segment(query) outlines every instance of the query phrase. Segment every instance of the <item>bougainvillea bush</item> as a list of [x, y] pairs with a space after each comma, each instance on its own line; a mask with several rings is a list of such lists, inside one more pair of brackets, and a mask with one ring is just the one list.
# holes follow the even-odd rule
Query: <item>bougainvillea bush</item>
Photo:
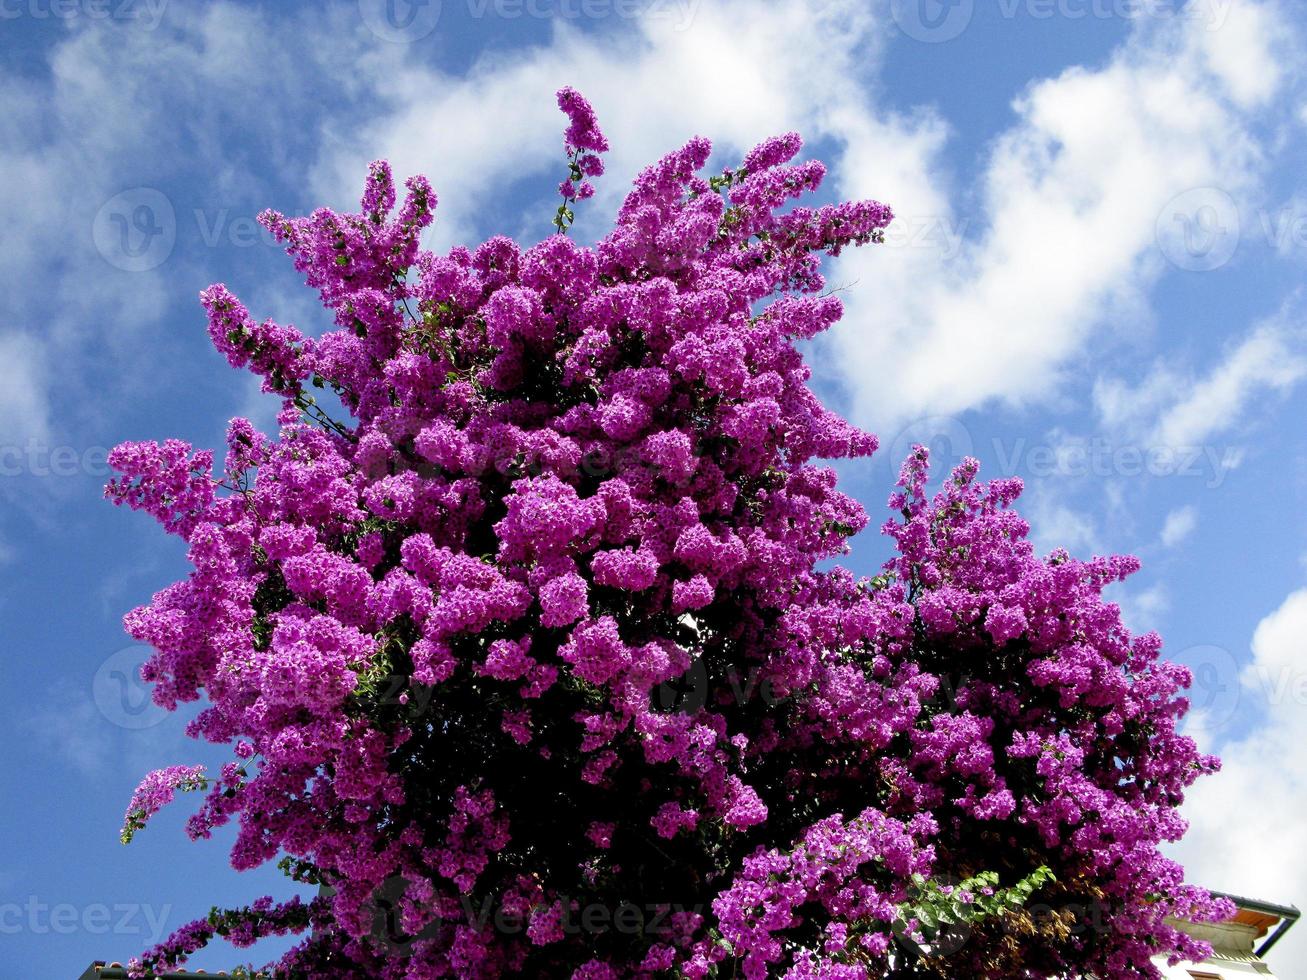
[[585, 99], [565, 88], [567, 175], [553, 233], [527, 249], [502, 236], [439, 256], [419, 246], [437, 196], [416, 176], [399, 206], [388, 165], [372, 165], [358, 214], [262, 215], [335, 321], [320, 337], [258, 319], [222, 284], [202, 292], [213, 344], [285, 402], [275, 438], [232, 420], [223, 463], [178, 441], [118, 446], [109, 497], [150, 514], [187, 542], [194, 571], [125, 618], [129, 633], [156, 650], [144, 673], [162, 707], [205, 699], [189, 733], [233, 750], [220, 772], [181, 765], [150, 774], [129, 806], [125, 840], [180, 791], [203, 799], [187, 826], [195, 839], [235, 822], [234, 868], [278, 861], [306, 898], [211, 912], [131, 964], [137, 977], [173, 966], [217, 935], [244, 946], [267, 934], [298, 934], [293, 950], [266, 970], [284, 977], [946, 977], [1157, 976], [1149, 957], [1204, 953], [1165, 920], [1226, 913], [1158, 850], [1185, 830], [1176, 810], [1187, 785], [1217, 765], [1177, 731], [1188, 673], [1160, 659], [1156, 635], [1131, 636], [1101, 590], [1136, 569], [1132, 558], [1037, 557], [1013, 508], [1019, 481], [980, 482], [969, 460], [930, 498], [925, 450], [906, 460], [885, 527], [897, 555], [871, 580], [831, 564], [869, 520], [820, 460], [870, 456], [877, 442], [819, 404], [798, 347], [842, 316], [819, 271], [821, 255], [880, 241], [892, 211], [876, 201], [802, 207], [825, 173], [792, 133], [762, 142], [737, 167], [704, 177], [711, 144], [698, 137], [640, 174], [606, 237], [586, 248], [567, 234], [608, 146]]

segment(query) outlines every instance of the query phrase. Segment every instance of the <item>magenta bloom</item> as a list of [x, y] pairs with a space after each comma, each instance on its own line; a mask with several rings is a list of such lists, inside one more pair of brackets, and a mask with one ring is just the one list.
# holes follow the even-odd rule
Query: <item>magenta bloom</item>
[[134, 793], [128, 807], [121, 836], [124, 843], [129, 842], [137, 831], [142, 830], [152, 816], [173, 800], [178, 790], [188, 791], [206, 788], [207, 783], [202, 766], [172, 766], [151, 772], [141, 782]]
[[569, 86], [560, 90], [557, 94], [558, 107], [568, 116], [569, 124], [564, 136], [566, 146], [569, 152], [580, 150], [602, 153], [609, 150], [609, 145], [599, 126], [595, 112], [586, 98], [573, 88]]
[[564, 234], [576, 216], [570, 207], [577, 201], [594, 197], [595, 187], [588, 178], [601, 176], [605, 170], [599, 154], [609, 149], [609, 144], [600, 129], [593, 108], [581, 94], [571, 87], [565, 87], [557, 93], [558, 106], [568, 116], [569, 125], [565, 133], [564, 141], [569, 160], [569, 177], [558, 185], [558, 193], [564, 200], [555, 217], [554, 226]]
[[[214, 345], [284, 403], [275, 434], [233, 419], [223, 461], [177, 441], [120, 445], [108, 496], [151, 515], [187, 542], [193, 572], [126, 617], [128, 633], [156, 650], [145, 670], [161, 706], [205, 700], [189, 733], [234, 751], [216, 778], [179, 766], [147, 776], [128, 813], [133, 831], [180, 789], [204, 791], [187, 831], [196, 838], [233, 823], [237, 870], [275, 861], [319, 898], [276, 905], [265, 899], [191, 923], [131, 965], [136, 976], [173, 967], [218, 934], [244, 946], [263, 935], [302, 934], [276, 975], [395, 980], [436, 978], [883, 977], [1154, 977], [1153, 954], [1202, 955], [1167, 919], [1223, 912], [1158, 850], [1186, 829], [1176, 812], [1187, 786], [1217, 765], [1178, 732], [1188, 672], [1161, 659], [1158, 636], [1131, 636], [1101, 591], [1138, 567], [1134, 559], [1035, 555], [1014, 505], [1018, 481], [980, 482], [970, 459], [929, 499], [926, 450], [913, 451], [890, 502], [894, 558], [871, 580], [833, 565], [870, 521], [823, 460], [869, 457], [878, 442], [819, 403], [797, 344], [835, 326], [843, 310], [821, 276], [821, 256], [880, 241], [893, 212], [876, 201], [805, 205], [825, 174], [793, 133], [763, 142], [735, 169], [704, 177], [711, 144], [698, 137], [641, 172], [605, 237], [588, 248], [559, 233], [525, 247], [503, 237], [436, 255], [419, 246], [437, 201], [425, 179], [411, 178], [401, 199], [386, 163], [372, 164], [358, 212], [263, 216], [335, 323], [319, 337], [257, 319], [220, 283], [201, 295]], [[936, 963], [920, 944], [932, 921], [915, 904], [934, 881], [982, 880], [965, 942]], [[608, 146], [584, 97], [562, 89], [570, 172], [557, 228], [565, 232]]]

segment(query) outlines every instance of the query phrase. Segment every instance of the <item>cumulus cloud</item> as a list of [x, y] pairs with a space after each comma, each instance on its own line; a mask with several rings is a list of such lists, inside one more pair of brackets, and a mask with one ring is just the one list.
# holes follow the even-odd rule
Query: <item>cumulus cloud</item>
[[[1253, 660], [1240, 675], [1221, 678], [1241, 691], [1240, 715], [1256, 718], [1251, 730], [1220, 740], [1208, 733], [1209, 745], [1224, 760], [1222, 772], [1195, 785], [1182, 810], [1192, 825], [1176, 854], [1185, 863], [1189, 879], [1217, 889], [1288, 904], [1300, 904], [1307, 893], [1307, 824], [1302, 819], [1303, 800], [1307, 797], [1307, 757], [1300, 750], [1307, 737], [1307, 588], [1293, 592], [1257, 625], [1251, 641]], [[1293, 930], [1272, 955], [1272, 964], [1285, 980], [1307, 978], [1307, 931]]]
[[830, 365], [849, 379], [859, 416], [876, 424], [933, 413], [955, 413], [998, 401], [1019, 404], [1052, 396], [1067, 378], [1067, 366], [1095, 339], [1111, 332], [1109, 313], [1119, 310], [1146, 311], [1147, 292], [1167, 267], [1157, 246], [1157, 218], [1177, 195], [1192, 188], [1214, 187], [1239, 200], [1257, 188], [1265, 165], [1255, 130], [1276, 108], [1283, 72], [1283, 22], [1272, 4], [1236, 2], [1219, 32], [1189, 18], [1137, 25], [1136, 33], [1100, 68], [1072, 67], [1056, 77], [1035, 81], [1012, 103], [1017, 122], [997, 138], [981, 173], [974, 208], [940, 200], [938, 144], [926, 139], [908, 169], [925, 176], [914, 183], [896, 178], [903, 166], [894, 153], [882, 164], [879, 126], [847, 127], [849, 145], [838, 170], [841, 190], [848, 196], [887, 194], [908, 226], [937, 223], [983, 230], [949, 259], [946, 246], [871, 250], [845, 260], [844, 272], [859, 283], [849, 302], [857, 330], [845, 329], [829, 338]]

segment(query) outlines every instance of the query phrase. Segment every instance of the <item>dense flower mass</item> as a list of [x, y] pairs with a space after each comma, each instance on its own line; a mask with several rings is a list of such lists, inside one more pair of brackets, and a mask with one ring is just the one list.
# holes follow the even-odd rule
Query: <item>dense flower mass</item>
[[417, 177], [399, 205], [388, 165], [373, 164], [358, 214], [263, 215], [336, 322], [319, 337], [255, 317], [221, 284], [201, 294], [215, 346], [285, 401], [275, 438], [234, 419], [222, 464], [180, 442], [119, 446], [109, 496], [152, 515], [188, 543], [195, 571], [125, 619], [130, 634], [156, 651], [144, 671], [160, 706], [206, 700], [190, 734], [234, 749], [218, 776], [179, 766], [149, 776], [128, 810], [128, 837], [180, 789], [204, 793], [187, 829], [197, 839], [235, 821], [237, 870], [275, 861], [319, 896], [278, 906], [267, 899], [193, 923], [132, 965], [138, 977], [178, 962], [216, 935], [246, 946], [263, 934], [298, 932], [300, 943], [272, 968], [279, 976], [360, 978], [625, 977], [1157, 977], [1150, 956], [1203, 952], [1165, 921], [1224, 912], [1157, 850], [1185, 830], [1176, 810], [1186, 786], [1217, 764], [1177, 732], [1187, 672], [1162, 660], [1156, 635], [1130, 636], [1101, 590], [1135, 570], [1132, 558], [1037, 557], [1015, 511], [1018, 481], [980, 482], [970, 460], [930, 499], [924, 449], [906, 461], [887, 525], [897, 556], [872, 580], [831, 565], [869, 520], [819, 460], [869, 456], [877, 442], [819, 404], [797, 345], [834, 325], [842, 304], [823, 290], [820, 255], [880, 240], [892, 212], [876, 201], [802, 206], [824, 175], [793, 133], [763, 142], [736, 168], [704, 178], [711, 145], [698, 137], [641, 173], [606, 238], [585, 248], [565, 233], [607, 146], [590, 105], [564, 89], [569, 168], [557, 233], [526, 249], [503, 237], [437, 256], [418, 245], [437, 200]]

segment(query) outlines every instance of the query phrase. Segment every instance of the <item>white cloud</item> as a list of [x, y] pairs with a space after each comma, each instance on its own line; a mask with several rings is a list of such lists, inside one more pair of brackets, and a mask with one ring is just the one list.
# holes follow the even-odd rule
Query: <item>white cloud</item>
[[4, 419], [3, 435], [0, 439], [6, 447], [21, 449], [31, 441], [48, 444], [50, 433], [50, 411], [45, 391], [45, 379], [46, 371], [41, 346], [28, 335], [14, 332], [0, 333], [0, 418]]
[[[1307, 798], [1307, 756], [1300, 749], [1307, 740], [1307, 593], [1307, 588], [1290, 594], [1279, 608], [1259, 622], [1252, 639], [1253, 661], [1235, 682], [1242, 685], [1241, 715], [1253, 714], [1257, 720], [1251, 730], [1214, 747], [1223, 760], [1222, 772], [1199, 782], [1190, 792], [1183, 811], [1191, 823], [1190, 832], [1177, 849], [1177, 857], [1185, 863], [1189, 879], [1220, 890], [1300, 906], [1307, 895], [1307, 823], [1302, 820], [1303, 801]], [[1307, 930], [1293, 930], [1271, 955], [1271, 964], [1284, 980], [1307, 979]]]
[[[889, 246], [852, 252], [835, 267], [831, 282], [855, 284], [844, 296], [850, 316], [819, 349], [822, 375], [842, 383], [858, 421], [887, 432], [917, 417], [961, 412], [995, 401], [1022, 403], [1058, 395], [1069, 362], [1124, 309], [1146, 319], [1148, 290], [1166, 268], [1155, 241], [1157, 217], [1178, 192], [1211, 184], [1241, 199], [1258, 188], [1264, 162], [1255, 132], [1275, 112], [1283, 83], [1285, 22], [1274, 0], [1231, 0], [1217, 30], [1200, 18], [1139, 19], [1132, 35], [1100, 69], [1076, 67], [1030, 85], [1013, 103], [1017, 121], [995, 139], [973, 194], [957, 192], [945, 159], [948, 125], [929, 108], [903, 114], [878, 105], [871, 93], [886, 32], [868, 5], [847, 0], [819, 5], [801, 0], [763, 5], [729, 1], [698, 6], [691, 30], [679, 30], [666, 18], [640, 21], [629, 35], [601, 37], [558, 23], [550, 43], [482, 59], [464, 76], [453, 76], [412, 59], [374, 60], [357, 65], [359, 83], [377, 88], [382, 109], [370, 123], [329, 144], [312, 173], [317, 191], [342, 204], [356, 196], [367, 159], [385, 155], [401, 174], [427, 172], [441, 197], [433, 243], [441, 247], [498, 230], [485, 224], [499, 192], [523, 177], [550, 188], [559, 164], [559, 116], [548, 95], [563, 83], [575, 84], [591, 96], [614, 146], [597, 205], [612, 206], [635, 170], [697, 132], [712, 136], [723, 155], [735, 155], [768, 134], [790, 128], [837, 144], [832, 179], [842, 197], [885, 199], [900, 215]], [[528, 237], [546, 232], [552, 205], [542, 193], [539, 214], [521, 219]]]
[[[850, 196], [886, 196], [909, 224], [946, 217], [952, 224], [981, 230], [950, 263], [939, 249], [866, 250], [847, 260], [844, 269], [861, 284], [850, 302], [853, 321], [866, 327], [838, 331], [829, 339], [829, 364], [849, 378], [860, 417], [878, 426], [898, 416], [958, 412], [997, 400], [1018, 403], [1057, 395], [1069, 360], [1106, 328], [1107, 313], [1118, 306], [1136, 307], [1164, 268], [1155, 240], [1157, 217], [1182, 190], [1212, 185], [1240, 198], [1257, 185], [1263, 164], [1254, 131], [1280, 88], [1282, 19], [1273, 5], [1238, 1], [1218, 32], [1190, 18], [1140, 26], [1101, 69], [1074, 68], [1031, 85], [1013, 104], [1018, 121], [997, 139], [979, 181], [978, 203], [967, 222], [929, 190], [905, 194], [890, 177], [899, 167], [892, 145], [889, 165], [876, 161], [887, 143], [865, 139], [853, 128], [840, 171], [841, 189]], [[921, 183], [939, 186], [940, 163], [927, 144], [911, 164]]]
[[688, 31], [668, 17], [644, 17], [629, 34], [596, 36], [558, 20], [550, 43], [481, 58], [466, 75], [452, 75], [416, 60], [363, 63], [363, 80], [381, 94], [384, 110], [345, 141], [330, 146], [313, 172], [317, 189], [326, 198], [344, 202], [357, 197], [368, 159], [387, 157], [399, 176], [422, 172], [431, 179], [440, 199], [434, 244], [444, 246], [494, 232], [478, 214], [514, 181], [528, 177], [544, 192], [542, 209], [523, 229], [529, 239], [550, 232], [552, 186], [565, 174], [560, 135], [564, 123], [552, 94], [566, 83], [578, 87], [593, 101], [613, 148], [590, 215], [580, 217], [580, 235], [588, 223], [602, 227], [600, 212], [618, 203], [638, 170], [698, 134], [711, 137], [719, 151], [738, 155], [773, 133], [799, 128], [810, 136], [834, 133], [842, 123], [841, 111], [860, 102], [858, 79], [877, 58], [878, 45], [867, 5], [846, 0], [821, 5], [795, 0], [760, 5], [730, 0], [698, 6]]
[[[183, 734], [186, 723], [195, 713], [185, 708], [178, 715], [166, 715], [156, 708], [161, 720], [147, 727], [135, 728], [119, 726], [98, 702], [91, 688], [91, 678], [86, 677], [80, 685], [64, 677], [52, 683], [29, 705], [19, 707], [13, 716], [18, 733], [40, 756], [59, 766], [64, 777], [81, 779], [96, 787], [117, 778], [137, 779], [158, 766], [174, 760], [180, 754], [194, 756], [194, 746]], [[145, 697], [142, 689], [131, 692], [136, 697]]]
[[1088, 514], [1075, 509], [1060, 501], [1039, 482], [1029, 486], [1022, 500], [1024, 514], [1031, 527], [1031, 540], [1038, 553], [1046, 554], [1060, 546], [1074, 553], [1097, 553], [1102, 547], [1100, 536], [1093, 520]]
[[1287, 308], [1276, 317], [1259, 325], [1226, 349], [1219, 363], [1201, 378], [1168, 364], [1159, 364], [1140, 382], [1132, 387], [1117, 379], [1099, 379], [1094, 388], [1094, 402], [1101, 421], [1108, 429], [1125, 430], [1154, 446], [1198, 447], [1223, 434], [1239, 428], [1247, 411], [1260, 403], [1258, 397], [1265, 392], [1283, 393], [1307, 376], [1307, 333], [1297, 321], [1300, 315]]
[[[1134, 34], [1101, 69], [1074, 68], [1034, 83], [1013, 103], [1017, 121], [994, 141], [973, 195], [956, 192], [945, 159], [948, 125], [930, 108], [898, 113], [877, 105], [873, 83], [889, 31], [865, 2], [793, 0], [764, 5], [725, 0], [696, 6], [689, 31], [667, 17], [639, 19], [627, 33], [596, 33], [557, 21], [548, 43], [484, 56], [461, 76], [421, 63], [415, 46], [366, 44], [359, 23], [338, 11], [314, 20], [277, 22], [231, 3], [173, 12], [155, 33], [79, 31], [57, 49], [49, 93], [15, 80], [0, 169], [33, 177], [7, 210], [33, 229], [1, 284], [20, 295], [76, 225], [118, 188], [107, 175], [178, 117], [175, 106], [200, 107], [160, 149], [202, 153], [223, 194], [252, 178], [220, 136], [238, 107], [257, 99], [271, 111], [250, 119], [259, 146], [275, 147], [273, 165], [297, 165], [294, 139], [270, 139], [309, 98], [327, 65], [349, 65], [339, 95], [371, 107], [362, 123], [344, 109], [317, 116], [309, 131], [318, 157], [309, 169], [313, 195], [344, 206], [356, 199], [367, 160], [385, 155], [400, 174], [427, 172], [441, 199], [433, 243], [442, 246], [499, 230], [542, 236], [549, 229], [552, 175], [561, 172], [560, 117], [550, 96], [561, 84], [575, 84], [592, 96], [615, 148], [599, 196], [581, 220], [597, 230], [637, 169], [696, 133], [711, 135], [725, 161], [769, 134], [791, 128], [836, 144], [832, 181], [843, 196], [886, 199], [901, 215], [892, 246], [853, 253], [836, 267], [831, 281], [848, 284], [849, 318], [822, 349], [823, 374], [843, 384], [858, 420], [882, 429], [925, 414], [956, 413], [996, 400], [1023, 402], [1056, 394], [1066, 364], [1102, 328], [1107, 310], [1138, 309], [1161, 267], [1153, 242], [1155, 216], [1179, 189], [1214, 183], [1238, 195], [1256, 185], [1262, 161], [1252, 131], [1282, 87], [1279, 10], [1273, 3], [1235, 0], [1218, 31], [1190, 17], [1136, 25]], [[127, 323], [157, 320], [166, 280], [99, 269], [81, 295], [87, 308], [114, 309]], [[494, 208], [525, 177], [540, 191], [539, 214], [500, 216]], [[311, 34], [322, 56], [311, 65], [290, 66], [277, 45], [285, 31]], [[83, 336], [90, 309], [74, 308], [55, 332]], [[33, 126], [48, 101], [58, 109], [50, 125]], [[68, 187], [78, 188], [73, 203], [59, 196]]]
[[1198, 511], [1194, 505], [1184, 505], [1167, 514], [1161, 534], [1161, 542], [1164, 547], [1171, 548], [1176, 546], [1188, 537], [1197, 526]]
[[1198, 445], [1226, 429], [1239, 417], [1250, 401], [1263, 387], [1279, 392], [1296, 383], [1307, 373], [1307, 361], [1295, 347], [1300, 333], [1275, 324], [1260, 327], [1244, 340], [1214, 372], [1194, 385], [1185, 398], [1174, 405], [1162, 416], [1155, 431], [1162, 445], [1183, 446]]
[[[58, 360], [64, 373], [122, 357], [137, 365], [152, 347], [141, 339], [159, 328], [171, 301], [191, 302], [211, 271], [187, 265], [183, 245], [195, 246], [218, 215], [261, 190], [280, 173], [301, 173], [319, 138], [311, 112], [341, 66], [364, 58], [369, 38], [352, 4], [342, 11], [316, 10], [280, 18], [239, 3], [216, 2], [202, 5], [172, 4], [155, 30], [99, 18], [70, 18], [67, 32], [49, 48], [40, 69], [26, 75], [0, 68], [0, 174], [0, 226], [5, 244], [5, 262], [0, 265], [0, 292], [5, 298], [5, 329], [26, 331], [27, 364]], [[177, 246], [165, 263], [145, 271], [125, 271], [93, 236], [98, 214], [121, 193], [145, 187], [163, 196], [175, 210]], [[351, 81], [340, 81], [343, 91], [333, 93], [333, 119], [351, 114]], [[309, 58], [288, 57], [290, 36], [312, 37]], [[39, 394], [43, 389], [41, 373], [29, 372], [26, 385]], [[88, 407], [90, 417], [103, 416], [103, 405]]]
[[[1281, 11], [1274, 6], [1235, 4], [1233, 17], [1226, 16], [1230, 10], [1214, 10], [1216, 17], [1201, 26], [1203, 30], [1195, 36], [1203, 48], [1211, 70], [1220, 76], [1233, 100], [1245, 108], [1255, 106], [1272, 98], [1287, 71], [1281, 61], [1297, 52], [1284, 51], [1289, 39], [1280, 19]], [[1214, 0], [1219, 8], [1223, 0]]]
[[1136, 591], [1132, 584], [1128, 582], [1124, 584], [1114, 586], [1110, 589], [1109, 598], [1120, 606], [1123, 621], [1132, 632], [1137, 634], [1160, 628], [1160, 618], [1171, 609], [1171, 601], [1169, 591], [1165, 583], [1157, 583], [1149, 587]]

